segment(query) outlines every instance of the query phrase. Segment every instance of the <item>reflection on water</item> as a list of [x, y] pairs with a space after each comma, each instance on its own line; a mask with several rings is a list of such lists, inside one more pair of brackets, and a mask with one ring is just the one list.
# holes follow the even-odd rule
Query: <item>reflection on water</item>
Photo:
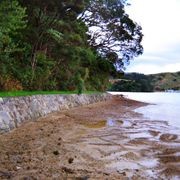
[[108, 119], [106, 124], [108, 125], [106, 126], [111, 126], [109, 127], [114, 126], [115, 126], [115, 121], [111, 119]]
[[139, 164], [148, 168], [153, 168], [157, 166], [158, 164], [158, 160], [156, 159], [150, 159], [152, 160], [147, 159], [145, 160], [143, 160], [139, 161]]
[[138, 132], [132, 133], [130, 134], [130, 138], [150, 138], [153, 136], [149, 134], [145, 131], [146, 132]]
[[84, 126], [88, 128], [94, 128], [94, 129], [98, 128], [111, 127], [116, 127], [114, 126], [119, 127], [117, 126], [125, 127], [129, 127], [133, 124], [129, 121], [127, 120], [120, 120], [109, 118], [106, 120], [101, 120], [97, 122], [90, 122], [86, 123], [88, 122], [83, 123]]
[[[104, 162], [106, 168], [108, 172], [115, 171], [119, 173], [124, 175], [130, 179], [136, 174], [140, 174], [146, 178], [143, 179], [160, 179], [157, 177], [164, 177], [161, 179], [168, 179], [165, 177], [169, 177], [172, 179], [180, 178], [179, 175], [179, 162], [180, 158], [179, 156], [180, 140], [178, 135], [174, 134], [170, 134], [170, 127], [165, 121], [155, 120], [139, 119], [127, 118], [123, 118], [117, 117], [117, 119], [112, 117], [107, 117], [107, 119], [94, 122], [84, 122], [84, 126], [83, 130], [88, 130], [88, 134], [83, 134], [78, 142], [78, 151], [82, 151], [92, 158], [97, 159], [100, 161]], [[141, 179], [139, 175], [138, 177], [137, 179]], [[91, 129], [89, 132], [89, 128]]]
[[140, 169], [140, 166], [135, 162], [121, 161], [117, 162], [112, 162], [112, 163], [107, 165], [107, 167], [116, 168], [117, 170], [132, 169]]

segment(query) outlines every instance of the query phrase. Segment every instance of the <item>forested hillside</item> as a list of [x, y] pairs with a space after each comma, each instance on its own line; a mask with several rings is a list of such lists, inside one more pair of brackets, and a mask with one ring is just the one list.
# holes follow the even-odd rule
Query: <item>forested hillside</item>
[[111, 91], [115, 91], [130, 92], [152, 92], [154, 88], [153, 89], [152, 83], [151, 85], [152, 79], [148, 76], [143, 74], [137, 73], [127, 73], [122, 77], [120, 78], [123, 78], [119, 80], [112, 84], [109, 90]]
[[93, 0], [72, 0], [68, 1], [64, 0], [25, 0], [1, 0], [0, 3], [0, 91], [25, 90], [74, 90], [78, 88], [79, 84], [86, 90], [104, 90], [107, 88], [110, 76], [115, 77], [133, 57], [142, 54], [143, 49], [141, 45], [142, 36], [141, 28], [137, 23], [133, 22], [125, 12], [126, 1], [113, 0], [109, 1]]
[[177, 73], [162, 73], [149, 75], [150, 79], [152, 79], [152, 84], [153, 86], [155, 91], [162, 91], [170, 89], [176, 90], [180, 90], [180, 72], [175, 72]]
[[115, 91], [120, 91], [145, 92], [160, 91], [171, 90], [169, 89], [176, 90], [180, 90], [180, 72], [175, 72], [177, 73], [161, 73], [157, 74], [147, 75], [136, 73], [128, 73], [123, 76], [118, 82], [118, 80], [114, 83], [112, 85], [110, 89], [108, 90]]

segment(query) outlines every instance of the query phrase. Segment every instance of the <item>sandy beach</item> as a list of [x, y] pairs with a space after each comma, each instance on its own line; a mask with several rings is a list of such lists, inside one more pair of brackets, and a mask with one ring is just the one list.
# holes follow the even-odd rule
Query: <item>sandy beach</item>
[[133, 111], [136, 107], [146, 106], [147, 104], [127, 99], [120, 96], [115, 96], [110, 100], [90, 105], [76, 108], [60, 112], [53, 113], [36, 121], [27, 123], [9, 133], [0, 135], [0, 179], [28, 180], [73, 179], [77, 180], [98, 179], [161, 179], [180, 179], [180, 139], [179, 134], [173, 133], [169, 133], [170, 126], [164, 121], [155, 120], [151, 121], [144, 118], [142, 114], [139, 114]]

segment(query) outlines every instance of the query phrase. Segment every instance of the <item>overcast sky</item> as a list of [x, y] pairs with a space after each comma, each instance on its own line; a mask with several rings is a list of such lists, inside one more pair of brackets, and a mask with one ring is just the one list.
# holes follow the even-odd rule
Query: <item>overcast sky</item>
[[130, 16], [135, 21], [142, 26], [143, 30], [144, 37], [143, 42], [144, 51], [143, 55], [138, 57], [133, 60], [127, 68], [125, 72], [137, 72], [146, 74], [150, 74], [164, 72], [173, 72], [180, 71], [180, 0], [128, 0], [132, 5], [127, 8], [127, 12]]

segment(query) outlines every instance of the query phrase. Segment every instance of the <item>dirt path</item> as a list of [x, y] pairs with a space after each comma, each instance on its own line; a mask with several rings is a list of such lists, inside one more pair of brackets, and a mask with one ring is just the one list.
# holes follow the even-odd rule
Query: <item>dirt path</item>
[[120, 97], [114, 97], [113, 99], [106, 102], [97, 103], [89, 106], [76, 108], [59, 113], [54, 113], [35, 122], [30, 122], [11, 132], [0, 136], [0, 179], [19, 179], [29, 180], [38, 179], [42, 180], [55, 179], [75, 179], [79, 180], [96, 179], [172, 179], [176, 179], [180, 178], [180, 138], [178, 133], [172, 133], [171, 129], [165, 121], [149, 121], [144, 119], [142, 115], [133, 112], [134, 108], [145, 105], [145, 104]]

